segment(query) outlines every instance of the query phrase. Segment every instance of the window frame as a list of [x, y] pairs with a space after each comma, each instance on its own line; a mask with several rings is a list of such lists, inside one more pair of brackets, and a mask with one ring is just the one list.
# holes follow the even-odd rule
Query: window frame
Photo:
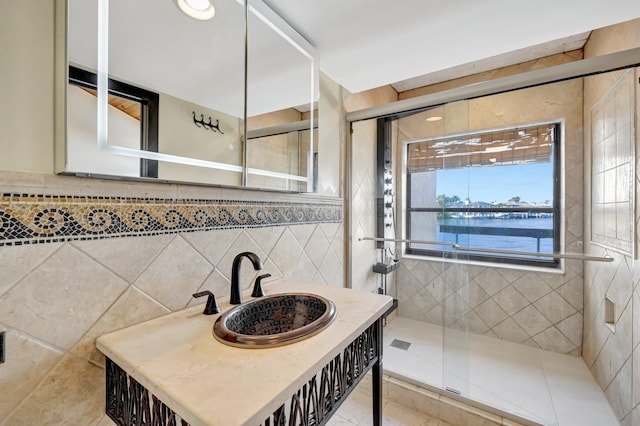
[[[441, 213], [452, 212], [476, 213], [491, 212], [518, 213], [527, 212], [553, 213], [553, 253], [561, 253], [561, 229], [562, 217], [561, 182], [562, 159], [561, 155], [564, 138], [564, 124], [562, 120], [553, 120], [548, 122], [535, 124], [548, 124], [554, 126], [556, 135], [552, 149], [553, 157], [552, 171], [553, 175], [553, 202], [552, 207], [528, 208], [522, 207], [514, 208], [502, 207], [498, 208], [446, 207], [411, 207], [411, 175], [408, 171], [407, 150], [412, 142], [408, 142], [403, 145], [403, 172], [405, 176], [405, 184], [403, 189], [404, 211], [404, 235], [407, 240], [411, 240], [411, 214], [415, 212]], [[412, 248], [408, 242], [405, 248], [405, 254], [419, 256], [427, 258], [433, 258], [475, 262], [559, 269], [561, 265], [560, 259], [554, 258], [507, 257], [503, 254], [495, 254], [436, 249]], [[385, 120], [385, 125], [390, 126], [393, 120]], [[530, 124], [519, 126], [524, 128]]]
[[[145, 151], [158, 152], [159, 116], [159, 94], [148, 90], [109, 78], [108, 82], [109, 94], [140, 103], [141, 107], [140, 132], [141, 137], [140, 144], [140, 149]], [[97, 74], [71, 65], [68, 66], [68, 80], [69, 84], [92, 90], [97, 91]], [[158, 161], [142, 158], [140, 160], [140, 177], [158, 178]]]

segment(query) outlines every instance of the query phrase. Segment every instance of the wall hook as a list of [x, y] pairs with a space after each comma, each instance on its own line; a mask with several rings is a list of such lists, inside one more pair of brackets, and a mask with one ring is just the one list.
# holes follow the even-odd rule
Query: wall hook
[[215, 125], [213, 122], [211, 116], [208, 117], [208, 122], [205, 122], [203, 114], [200, 114], [200, 118], [201, 119], [197, 120], [195, 111], [192, 111], [193, 119], [194, 122], [197, 127], [207, 129], [205, 130], [210, 130], [214, 132], [218, 132], [223, 135], [225, 133], [220, 130], [219, 119], [216, 119]]

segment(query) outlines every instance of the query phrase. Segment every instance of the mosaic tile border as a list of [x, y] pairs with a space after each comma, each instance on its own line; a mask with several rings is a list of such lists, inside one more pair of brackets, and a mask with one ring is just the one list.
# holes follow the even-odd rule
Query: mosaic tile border
[[0, 198], [0, 246], [48, 243], [65, 241], [153, 235], [235, 228], [249, 228], [318, 223], [342, 223], [342, 203], [329, 204], [256, 201], [176, 199], [116, 197], [38, 195], [22, 194], [2, 194]]

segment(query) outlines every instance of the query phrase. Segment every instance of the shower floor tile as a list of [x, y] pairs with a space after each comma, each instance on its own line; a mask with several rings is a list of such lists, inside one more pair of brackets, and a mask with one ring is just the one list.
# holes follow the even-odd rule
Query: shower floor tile
[[[604, 395], [581, 358], [559, 354], [484, 336], [448, 330], [444, 336], [441, 327], [395, 316], [386, 326], [384, 332], [384, 367], [387, 374], [438, 389], [448, 387], [460, 391], [462, 396], [480, 403], [540, 424], [561, 426], [614, 425], [618, 423]], [[395, 338], [412, 344], [406, 351], [389, 345]], [[448, 342], [443, 350], [443, 341]], [[443, 367], [443, 358], [447, 361]]]

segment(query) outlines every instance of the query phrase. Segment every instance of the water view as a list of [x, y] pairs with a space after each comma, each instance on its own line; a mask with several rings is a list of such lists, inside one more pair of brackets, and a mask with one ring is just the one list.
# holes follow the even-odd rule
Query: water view
[[456, 243], [462, 246], [471, 247], [551, 253], [553, 252], [553, 216], [545, 213], [545, 217], [531, 217], [526, 218], [518, 217], [519, 213], [510, 213], [502, 215], [498, 213], [491, 213], [499, 216], [493, 217], [466, 215], [469, 217], [442, 217], [438, 219], [437, 241], [444, 241]]

